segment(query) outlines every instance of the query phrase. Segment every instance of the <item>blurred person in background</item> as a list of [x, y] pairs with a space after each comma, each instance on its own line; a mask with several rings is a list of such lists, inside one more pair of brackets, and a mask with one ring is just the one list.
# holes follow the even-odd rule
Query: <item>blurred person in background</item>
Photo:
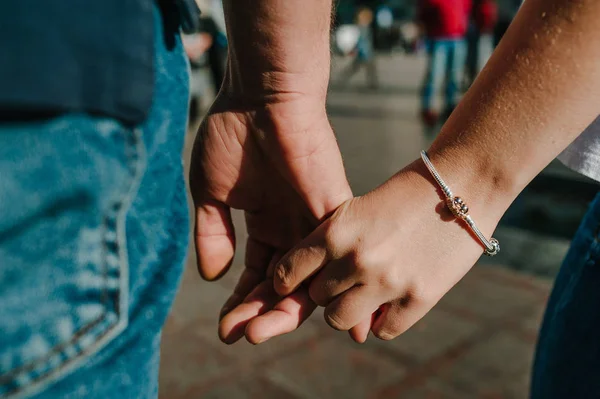
[[209, 69], [214, 92], [215, 96], [219, 91], [224, 78], [227, 49], [227, 41], [225, 33], [221, 30], [214, 17], [212, 16], [204, 16], [200, 18], [200, 32], [209, 35], [212, 39], [211, 44], [207, 50], [207, 62]]
[[207, 52], [213, 45], [213, 36], [207, 33], [200, 32], [195, 34], [184, 35], [182, 36], [184, 48], [189, 60], [191, 69], [190, 82], [190, 91], [189, 122], [194, 123], [198, 118], [200, 114], [200, 107], [202, 96], [205, 95], [205, 89], [202, 77], [197, 74], [203, 68]]
[[443, 110], [444, 119], [449, 116], [458, 103], [460, 85], [463, 75], [467, 51], [465, 39], [471, 8], [471, 0], [419, 0], [417, 7], [417, 21], [420, 26], [421, 34], [425, 37], [428, 62], [422, 89], [421, 108], [421, 117], [424, 124], [429, 127], [435, 126], [438, 121], [439, 115], [434, 106], [436, 96], [441, 86], [445, 83], [445, 102]]
[[[192, 72], [191, 76], [190, 91], [190, 123], [195, 122], [200, 114], [201, 98], [209, 93], [206, 92], [205, 76], [201, 71], [207, 66], [210, 76], [210, 83], [212, 86], [212, 96], [209, 95], [209, 102], [219, 91], [224, 78], [227, 48], [227, 40], [224, 32], [217, 23], [218, 18], [215, 19], [212, 15], [210, 16], [202, 16], [199, 21], [199, 32], [192, 34], [183, 36], [184, 47], [189, 58]], [[218, 9], [213, 9], [212, 13], [218, 15]]]
[[465, 77], [466, 82], [465, 87], [470, 86], [490, 57], [494, 49], [494, 29], [496, 25], [498, 17], [498, 7], [495, 0], [474, 0], [473, 5], [471, 22], [467, 36], [468, 48], [467, 63]]
[[374, 22], [372, 25], [374, 29], [374, 47], [377, 49], [391, 50], [393, 43], [393, 37], [394, 17], [392, 9], [386, 5], [381, 5], [376, 8]]
[[399, 27], [394, 25], [394, 14], [392, 9], [386, 5], [381, 5], [376, 8], [374, 23], [372, 23], [373, 30], [374, 44], [374, 49], [384, 52], [390, 52], [396, 48], [405, 48], [405, 42], [400, 34]]
[[378, 78], [376, 65], [373, 35], [373, 28], [374, 16], [372, 10], [367, 7], [360, 7], [356, 16], [356, 23], [359, 29], [360, 34], [357, 42], [356, 49], [351, 53], [355, 56], [351, 63], [341, 74], [340, 81], [347, 83], [360, 69], [365, 68], [369, 89], [378, 89]]

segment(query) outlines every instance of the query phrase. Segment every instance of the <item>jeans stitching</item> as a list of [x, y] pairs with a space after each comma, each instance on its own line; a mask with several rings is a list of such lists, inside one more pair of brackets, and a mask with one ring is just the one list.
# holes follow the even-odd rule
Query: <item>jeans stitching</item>
[[[106, 237], [108, 229], [108, 223], [111, 217], [105, 214], [101, 225], [104, 235], [101, 243], [103, 254], [103, 285], [100, 299], [103, 310], [102, 315], [89, 322], [74, 332], [70, 340], [56, 345], [52, 348], [42, 357], [8, 371], [0, 376], [0, 385], [13, 382], [17, 375], [28, 372], [47, 361], [53, 356], [61, 352], [66, 348], [75, 344], [88, 332], [106, 321], [108, 304], [107, 288], [108, 282], [108, 264], [107, 255], [110, 251]], [[137, 179], [140, 157], [138, 153], [138, 142], [143, 141], [134, 130], [122, 128], [122, 132], [126, 134], [125, 153], [131, 174], [130, 179], [125, 183], [122, 197], [116, 202], [115, 211], [116, 216], [112, 218], [114, 224], [113, 229], [116, 233], [119, 228], [117, 219], [120, 212], [126, 204], [129, 196], [133, 195], [132, 191]], [[29, 381], [28, 385], [32, 385], [59, 371], [72, 362], [86, 355], [94, 346], [90, 345], [85, 349], [81, 349], [74, 355], [63, 360], [56, 366], [47, 370]], [[122, 315], [119, 308], [120, 294], [121, 289], [117, 289], [114, 294], [114, 311], [117, 317], [116, 322], [108, 324], [102, 331], [95, 335], [94, 341], [98, 342], [109, 333], [118, 325]], [[7, 395], [14, 395], [28, 387], [24, 386], [17, 386], [11, 390], [4, 393]], [[113, 252], [118, 254], [127, 249], [121, 247], [119, 242], [115, 242], [116, 248]], [[124, 277], [120, 274], [119, 281]], [[120, 270], [125, 265], [119, 265]]]

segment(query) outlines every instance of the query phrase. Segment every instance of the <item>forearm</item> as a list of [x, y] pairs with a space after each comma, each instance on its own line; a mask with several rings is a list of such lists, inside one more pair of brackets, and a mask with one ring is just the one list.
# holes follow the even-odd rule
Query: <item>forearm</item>
[[431, 157], [450, 184], [455, 183], [465, 196], [479, 195], [480, 201], [497, 208], [496, 213], [501, 214], [521, 190], [587, 126], [593, 121], [600, 111], [600, 30], [597, 25], [600, 18], [600, 3], [596, 0], [528, 0], [524, 4], [516, 19], [485, 69], [465, 97], [429, 151]]
[[329, 75], [330, 56], [329, 37], [332, 0], [225, 0], [224, 4], [230, 48], [229, 53], [227, 87], [237, 92], [254, 96], [259, 95], [292, 97], [306, 95], [321, 98], [324, 105]]

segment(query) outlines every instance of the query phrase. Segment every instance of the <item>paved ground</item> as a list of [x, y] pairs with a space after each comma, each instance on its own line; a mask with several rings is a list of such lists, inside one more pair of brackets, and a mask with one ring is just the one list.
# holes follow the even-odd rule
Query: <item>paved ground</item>
[[[242, 254], [238, 253], [232, 271], [222, 281], [210, 284], [200, 281], [190, 261], [183, 283], [164, 333], [160, 391], [161, 399], [198, 398], [451, 398], [526, 398], [529, 375], [537, 328], [550, 287], [549, 280], [515, 272], [499, 265], [479, 265], [425, 318], [405, 335], [391, 342], [383, 342], [371, 337], [365, 345], [354, 344], [345, 334], [329, 330], [318, 313], [296, 332], [255, 347], [243, 342], [229, 347], [219, 342], [216, 332], [218, 310], [232, 288], [241, 267]], [[417, 157], [420, 149], [426, 147], [430, 138], [422, 130], [416, 117], [418, 106], [418, 86], [423, 59], [383, 58], [380, 63], [383, 89], [376, 93], [362, 90], [362, 75], [348, 88], [335, 87], [330, 97], [329, 112], [337, 133], [351, 183], [356, 193], [364, 193]], [[567, 246], [565, 240], [546, 244], [553, 253], [551, 261], [557, 264]], [[244, 246], [243, 222], [240, 214], [235, 214], [240, 249]], [[505, 252], [522, 250], [504, 245]], [[529, 254], [541, 253], [529, 244]], [[342, 62], [338, 61], [334, 68], [334, 77]]]
[[478, 266], [443, 299], [441, 303], [410, 331], [394, 341], [384, 342], [371, 337], [365, 345], [354, 344], [345, 334], [329, 329], [318, 312], [295, 333], [255, 346], [242, 342], [229, 347], [221, 343], [216, 334], [217, 311], [234, 285], [231, 278], [211, 284], [201, 282], [190, 265], [164, 334], [160, 384], [161, 399], [208, 398], [411, 398], [419, 399], [448, 398], [523, 398], [527, 396], [529, 373], [537, 329], [549, 287], [549, 283], [500, 267]]

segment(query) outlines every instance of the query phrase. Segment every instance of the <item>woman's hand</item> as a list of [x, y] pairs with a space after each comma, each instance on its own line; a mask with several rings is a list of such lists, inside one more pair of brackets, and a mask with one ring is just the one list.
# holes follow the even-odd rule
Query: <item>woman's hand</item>
[[[440, 192], [420, 159], [402, 171], [385, 184], [365, 196], [352, 199], [344, 204], [326, 221], [279, 262], [274, 271], [275, 290], [281, 295], [290, 295], [307, 280], [310, 297], [317, 304], [325, 307], [325, 317], [328, 324], [336, 330], [350, 330], [377, 311], [371, 330], [380, 339], [391, 339], [401, 334], [425, 315], [441, 298], [446, 292], [466, 274], [483, 252], [483, 248], [463, 223], [455, 219], [445, 205]], [[491, 235], [502, 213], [494, 210], [492, 205], [483, 198], [471, 197], [469, 192], [463, 192], [466, 202], [471, 199], [471, 214], [486, 235]], [[248, 325], [246, 333], [252, 335], [260, 322], [259, 317]], [[449, 175], [449, 183], [458, 180]]]

